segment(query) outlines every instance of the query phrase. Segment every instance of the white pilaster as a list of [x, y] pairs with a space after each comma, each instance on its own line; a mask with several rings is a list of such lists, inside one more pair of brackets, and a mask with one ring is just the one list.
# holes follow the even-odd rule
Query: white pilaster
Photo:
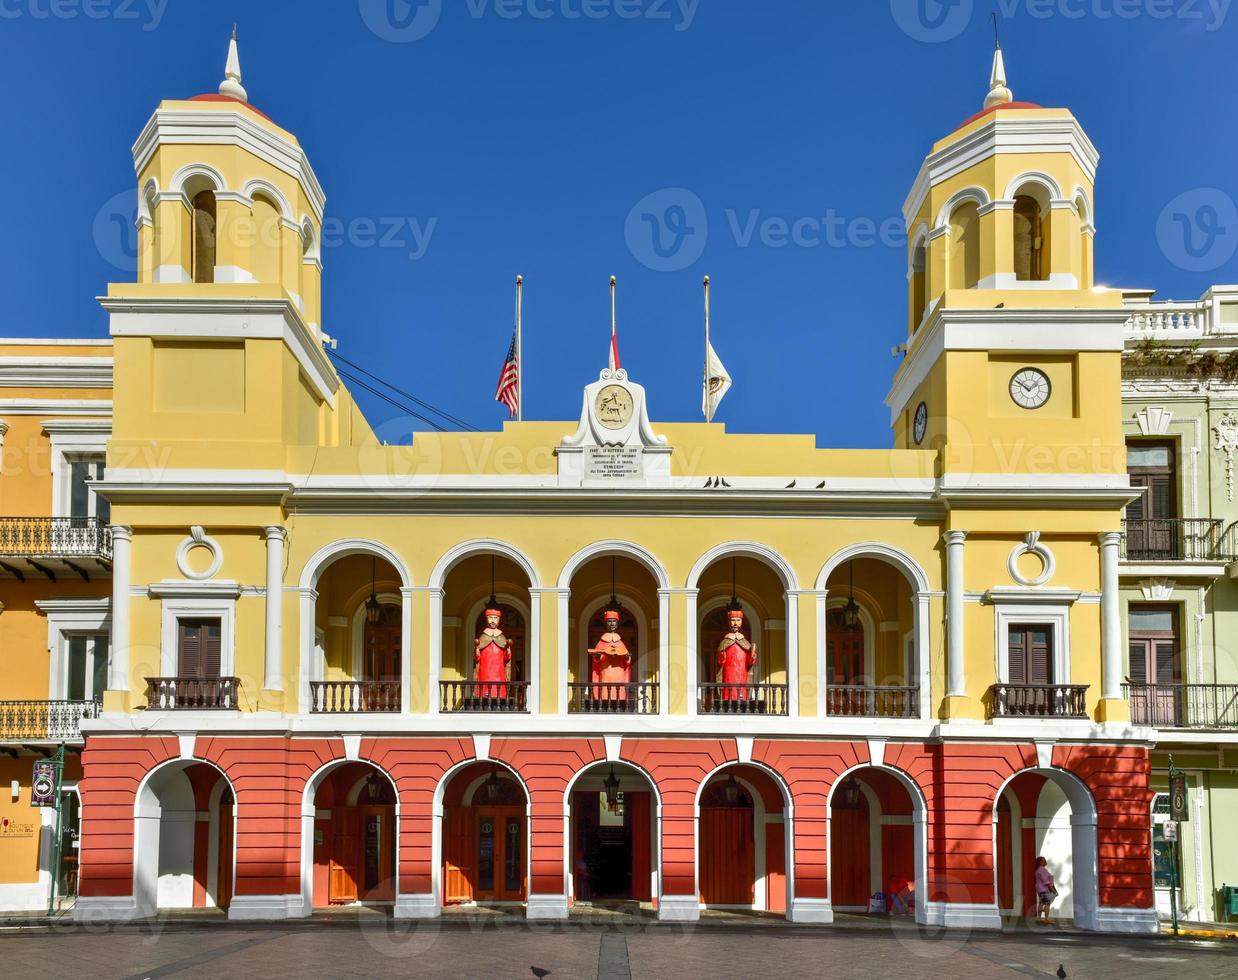
[[947, 617], [948, 639], [948, 696], [966, 696], [966, 677], [964, 659], [964, 608], [965, 594], [964, 571], [964, 544], [968, 532], [953, 529], [945, 534], [947, 550]]
[[133, 529], [127, 526], [112, 525], [112, 626], [111, 661], [107, 689], [115, 691], [128, 691], [130, 686], [129, 670], [130, 628], [131, 550]]
[[[428, 710], [430, 714], [438, 713], [440, 702], [439, 684], [441, 668], [442, 630], [442, 602], [444, 593], [442, 589], [428, 589], [430, 604], [428, 620], [430, 658], [428, 680]], [[414, 588], [404, 587], [400, 589], [401, 599], [401, 709], [403, 713], [410, 713], [412, 705], [411, 691], [412, 677], [412, 629]]]
[[683, 593], [685, 597], [685, 610], [686, 620], [684, 633], [687, 652], [687, 664], [686, 677], [689, 715], [697, 715], [700, 701], [699, 693], [701, 653], [699, 649], [698, 622], [698, 589], [686, 589]]
[[1121, 534], [1117, 532], [1104, 532], [1099, 535], [1101, 555], [1101, 583], [1102, 645], [1103, 657], [1102, 698], [1119, 700], [1122, 696], [1121, 681], [1123, 676], [1119, 585], [1119, 555]]
[[266, 620], [264, 670], [264, 689], [270, 691], [282, 691], [282, 624], [284, 556], [287, 531], [281, 526], [266, 526], [264, 530], [266, 545]]

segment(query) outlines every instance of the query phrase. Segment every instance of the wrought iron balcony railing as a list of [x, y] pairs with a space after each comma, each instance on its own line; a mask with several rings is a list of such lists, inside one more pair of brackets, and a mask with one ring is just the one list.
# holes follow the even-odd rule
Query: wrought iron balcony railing
[[0, 558], [91, 558], [110, 561], [112, 554], [111, 535], [108, 523], [98, 518], [74, 517], [0, 517]]
[[1086, 696], [1088, 685], [997, 684], [990, 688], [991, 700], [989, 710], [989, 718], [1038, 718], [1087, 719]]
[[444, 713], [524, 713], [528, 711], [527, 698], [529, 683], [524, 681], [440, 681], [440, 710]]
[[1180, 684], [1167, 685], [1131, 684], [1124, 685], [1133, 723], [1159, 728], [1204, 729], [1238, 729], [1238, 684]]
[[1201, 561], [1234, 560], [1238, 555], [1225, 553], [1224, 542], [1230, 539], [1222, 534], [1222, 521], [1209, 519], [1183, 519], [1158, 518], [1138, 520], [1123, 520], [1122, 558], [1131, 561]]
[[311, 682], [311, 713], [398, 713], [401, 709], [401, 682], [343, 681]]
[[239, 706], [238, 695], [241, 681], [235, 677], [204, 678], [192, 677], [147, 677], [147, 710], [175, 711], [180, 710], [237, 710]]
[[0, 740], [23, 741], [77, 742], [82, 740], [80, 722], [84, 719], [98, 718], [101, 708], [100, 702], [92, 700], [51, 700], [47, 701], [0, 701]]
[[918, 718], [920, 713], [919, 686], [892, 686], [830, 685], [826, 693], [826, 712], [828, 716], [839, 717], [898, 718]]
[[659, 710], [659, 685], [655, 682], [621, 684], [620, 683], [569, 683], [568, 688], [568, 713], [603, 714], [639, 714], [644, 715], [657, 714]]
[[701, 714], [743, 714], [777, 716], [789, 715], [788, 687], [784, 684], [730, 684], [704, 683], [699, 686], [698, 699], [698, 709]]

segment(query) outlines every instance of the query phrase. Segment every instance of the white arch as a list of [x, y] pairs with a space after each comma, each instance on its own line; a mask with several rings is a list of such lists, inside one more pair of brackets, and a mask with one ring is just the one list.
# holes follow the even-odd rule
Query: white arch
[[153, 223], [154, 218], [160, 195], [159, 183], [156, 177], [151, 176], [142, 187], [138, 196], [137, 209], [137, 219], [139, 227], [145, 223]]
[[716, 546], [699, 558], [688, 575], [686, 587], [693, 590], [698, 587], [700, 578], [710, 566], [721, 559], [736, 556], [751, 557], [763, 563], [777, 574], [782, 582], [784, 590], [797, 591], [799, 587], [797, 577], [791, 565], [775, 550], [759, 542], [747, 540], [729, 542]]
[[[927, 272], [927, 253], [929, 242], [930, 229], [927, 222], [922, 222], [917, 228], [909, 241], [907, 273], [908, 281], [918, 271]], [[921, 267], [917, 268], [916, 262], [918, 254], [921, 261]]]
[[572, 579], [580, 568], [594, 558], [608, 556], [629, 557], [643, 565], [654, 576], [658, 589], [667, 589], [671, 588], [670, 579], [663, 565], [653, 554], [643, 547], [634, 543], [620, 540], [604, 540], [595, 542], [583, 548], [570, 558], [561, 571], [558, 582], [558, 589], [570, 589]]
[[532, 872], [532, 796], [529, 788], [519, 771], [509, 764], [499, 759], [474, 757], [457, 763], [445, 770], [436, 785], [432, 801], [431, 895], [421, 901], [419, 915], [424, 916], [439, 917], [444, 901], [442, 875], [443, 853], [443, 824], [445, 809], [443, 805], [446, 789], [459, 772], [471, 766], [480, 765], [491, 765], [504, 770], [514, 779], [524, 792], [526, 800], [525, 853], [526, 895], [531, 894]]
[[506, 557], [522, 569], [528, 580], [530, 589], [540, 585], [540, 578], [535, 567], [529, 558], [521, 551], [508, 543], [495, 539], [475, 539], [458, 544], [441, 557], [430, 574], [427, 582], [428, 588], [439, 589], [444, 588], [447, 577], [457, 564], [468, 558], [477, 555], [496, 555]]
[[316, 227], [308, 215], [302, 215], [299, 223], [300, 233], [303, 245], [303, 262], [308, 263], [320, 264], [321, 260], [320, 238]]
[[290, 224], [295, 224], [294, 212], [287, 198], [279, 188], [267, 180], [259, 178], [252, 178], [243, 185], [241, 192], [246, 198], [252, 199], [256, 196], [266, 197], [274, 203], [278, 210], [282, 219]]
[[1092, 202], [1086, 191], [1080, 184], [1073, 189], [1071, 200], [1075, 203], [1079, 213], [1081, 224], [1086, 227], [1094, 225], [1094, 216]]
[[209, 164], [198, 162], [184, 165], [173, 175], [168, 188], [170, 193], [180, 194], [185, 198], [187, 206], [191, 204], [191, 196], [185, 187], [188, 182], [200, 183], [203, 179], [213, 185], [209, 188], [216, 193], [227, 191], [227, 184], [222, 172]]
[[[233, 798], [234, 816], [238, 798], [234, 785], [222, 768], [212, 762], [196, 758], [175, 758], [164, 761], [147, 772], [140, 782], [134, 800], [133, 894], [138, 918], [154, 917], [158, 910], [158, 892], [161, 825], [163, 806], [159, 796], [158, 781], [200, 764], [213, 769], [229, 788]], [[231, 871], [235, 887], [236, 834], [237, 828], [235, 818], [233, 824], [233, 865]]]
[[855, 559], [862, 558], [875, 558], [894, 566], [902, 573], [917, 593], [928, 592], [930, 588], [929, 580], [921, 565], [909, 554], [893, 546], [877, 542], [861, 542], [839, 550], [826, 562], [817, 578], [815, 586], [817, 591], [825, 591], [830, 576], [838, 568]]
[[[300, 712], [307, 713], [311, 710], [310, 682], [322, 679], [324, 665], [315, 648], [315, 611], [318, 584], [322, 575], [332, 563], [342, 558], [355, 555], [380, 557], [395, 569], [401, 581], [401, 707], [406, 712], [411, 704], [411, 680], [412, 578], [404, 560], [389, 547], [371, 539], [355, 538], [337, 540], [320, 548], [304, 565], [298, 580], [298, 590], [300, 598], [300, 645], [299, 672]], [[438, 704], [432, 689], [432, 703]]]
[[660, 788], [650, 772], [635, 762], [619, 757], [598, 760], [583, 767], [574, 774], [565, 786], [563, 800], [563, 894], [566, 900], [572, 896], [571, 852], [574, 839], [571, 826], [571, 802], [575, 786], [581, 779], [594, 770], [605, 767], [620, 767], [636, 772], [646, 780], [652, 792], [654, 804], [653, 811], [653, 832], [651, 840], [651, 852], [654, 873], [653, 894], [659, 899], [659, 910], [663, 908], [662, 895], [662, 861], [661, 848], [663, 803]]
[[852, 775], [867, 769], [879, 770], [893, 776], [907, 792], [912, 802], [914, 873], [915, 884], [914, 905], [916, 922], [922, 924], [934, 923], [940, 925], [941, 910], [934, 905], [931, 910], [928, 905], [927, 838], [928, 812], [926, 798], [918, 782], [908, 772], [882, 762], [871, 761], [851, 767], [839, 774], [831, 786], [827, 795], [826, 813], [827, 827], [826, 841], [827, 883], [829, 899], [832, 909], [835, 892], [833, 878], [834, 864], [832, 857], [832, 819], [833, 799], [836, 792]]
[[934, 230], [941, 230], [949, 227], [954, 211], [964, 203], [975, 202], [980, 209], [988, 206], [992, 201], [990, 195], [984, 188], [977, 186], [970, 186], [958, 191], [945, 202], [938, 213]]
[[570, 643], [569, 614], [572, 578], [583, 565], [594, 558], [609, 556], [629, 557], [643, 565], [655, 578], [658, 595], [659, 647], [658, 652], [659, 714], [667, 714], [669, 710], [669, 662], [670, 651], [669, 614], [670, 578], [660, 561], [649, 550], [630, 542], [615, 540], [603, 540], [591, 544], [581, 549], [568, 560], [561, 571], [556, 589], [558, 597], [557, 622], [559, 683], [562, 713], [566, 713], [568, 700], [569, 647]]
[[383, 767], [371, 760], [359, 757], [354, 759], [346, 758], [333, 759], [318, 768], [307, 780], [302, 794], [301, 813], [301, 850], [300, 867], [301, 907], [296, 913], [303, 917], [311, 916], [313, 907], [313, 867], [315, 804], [316, 794], [325, 778], [334, 770], [350, 763], [358, 763], [370, 767], [381, 774], [390, 784], [396, 800], [394, 810], [396, 823], [394, 859], [395, 877], [395, 901], [398, 909], [400, 901], [399, 885], [400, 879], [400, 836], [401, 802], [397, 782]]
[[[726, 762], [714, 768], [699, 782], [694, 798], [694, 894], [700, 895], [700, 804], [704, 791], [715, 777], [728, 769], [748, 767], [761, 771], [771, 778], [781, 794], [783, 801], [784, 854], [784, 873], [786, 885], [785, 916], [790, 919], [793, 906], [794, 886], [794, 838], [793, 829], [794, 809], [793, 798], [788, 785], [781, 773], [766, 764], [750, 760], [746, 762], [735, 760]], [[765, 814], [763, 799], [758, 789], [748, 781], [737, 776], [737, 781], [747, 789], [752, 796], [754, 804], [754, 822], [758, 805], [763, 819]], [[755, 830], [754, 825], [754, 847], [757, 846]], [[764, 867], [764, 854], [759, 856]], [[760, 839], [763, 845], [765, 838], [762, 833]], [[768, 867], [764, 869], [768, 878]]]
[[[1062, 199], [1062, 192], [1059, 184], [1053, 177], [1042, 171], [1029, 170], [1021, 173], [1014, 177], [1007, 186], [1004, 196], [1004, 200], [1013, 202], [1018, 192], [1029, 184], [1037, 186], [1048, 195], [1048, 201]], [[1046, 211], [1049, 203], [1045, 202]]]
[[1017, 779], [1028, 774], [1039, 775], [1053, 782], [1065, 795], [1071, 809], [1074, 925], [1078, 928], [1095, 931], [1099, 928], [1099, 895], [1097, 805], [1091, 790], [1076, 773], [1058, 766], [1036, 766], [1020, 770], [1007, 777], [995, 793], [991, 807], [992, 823], [992, 846], [995, 907], [999, 889], [996, 854], [997, 842], [997, 804], [1010, 785]]

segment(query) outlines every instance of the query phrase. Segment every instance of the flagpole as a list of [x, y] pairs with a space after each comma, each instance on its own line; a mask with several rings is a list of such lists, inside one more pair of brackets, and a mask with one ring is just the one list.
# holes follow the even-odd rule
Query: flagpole
[[517, 408], [516, 421], [523, 421], [523, 410], [524, 406], [523, 395], [524, 365], [522, 347], [522, 313], [523, 275], [518, 275], [516, 279], [516, 324], [515, 331], [517, 378]]
[[703, 385], [704, 393], [703, 403], [705, 407], [705, 419], [707, 423], [712, 422], [712, 413], [709, 398], [709, 365], [710, 335], [710, 278], [707, 274], [704, 279], [705, 327], [705, 356], [703, 378]]
[[611, 344], [612, 358], [616, 348], [617, 328], [616, 300], [617, 284], [617, 279], [613, 274], [610, 278], [611, 308], [612, 337]]

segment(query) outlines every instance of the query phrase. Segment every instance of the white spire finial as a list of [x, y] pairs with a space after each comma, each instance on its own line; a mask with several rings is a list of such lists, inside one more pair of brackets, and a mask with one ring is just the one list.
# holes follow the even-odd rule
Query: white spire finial
[[1014, 101], [1013, 94], [1007, 84], [1006, 70], [998, 31], [997, 17], [994, 13], [995, 49], [990, 86], [990, 91], [984, 102], [984, 108], [988, 109]]
[[246, 102], [248, 101], [247, 93], [241, 82], [242, 78], [237, 43], [237, 31], [234, 25], [229, 47], [225, 71], [225, 78], [219, 87], [219, 93]]

